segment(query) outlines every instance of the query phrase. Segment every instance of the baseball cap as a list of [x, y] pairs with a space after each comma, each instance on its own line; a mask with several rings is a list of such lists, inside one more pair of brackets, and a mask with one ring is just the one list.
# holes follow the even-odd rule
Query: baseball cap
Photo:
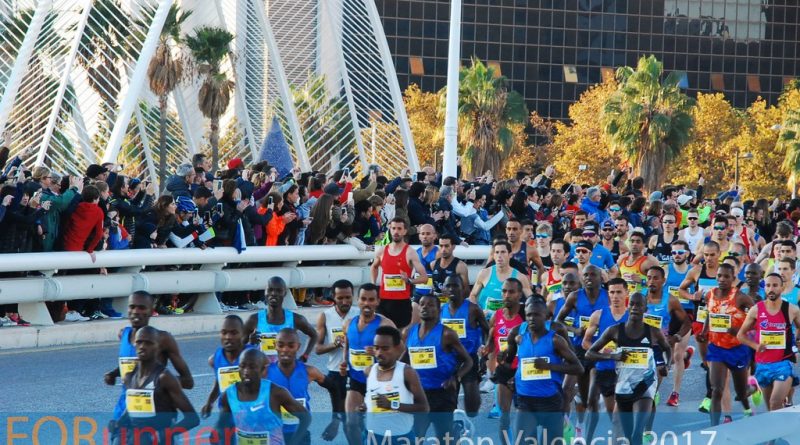
[[596, 233], [597, 233], [598, 229], [598, 225], [594, 222], [585, 222], [582, 228], [583, 233], [589, 232]]
[[590, 252], [593, 251], [594, 246], [591, 242], [583, 240], [580, 241], [575, 244], [575, 249], [583, 248], [589, 250]]
[[688, 203], [693, 199], [693, 197], [689, 195], [683, 194], [684, 195], [680, 195], [677, 199], [677, 201], [680, 206], [684, 206]]
[[603, 222], [602, 227], [605, 228], [613, 228], [615, 227], [614, 223], [610, 220], [607, 220]]
[[663, 196], [661, 191], [653, 191], [649, 196], [648, 202], [652, 203], [661, 200]]
[[343, 193], [342, 192], [338, 185], [334, 183], [330, 183], [323, 188], [323, 193], [331, 195], [335, 197], [339, 196]]
[[90, 164], [87, 168], [85, 176], [89, 178], [94, 179], [101, 174], [109, 171], [108, 169], [99, 165], [95, 164]]
[[242, 169], [244, 168], [244, 164], [241, 158], [234, 158], [230, 160], [229, 160], [227, 164], [227, 166], [229, 170], [238, 169]]
[[736, 217], [742, 217], [744, 214], [743, 210], [741, 208], [737, 207], [733, 207], [730, 211], [730, 214]]

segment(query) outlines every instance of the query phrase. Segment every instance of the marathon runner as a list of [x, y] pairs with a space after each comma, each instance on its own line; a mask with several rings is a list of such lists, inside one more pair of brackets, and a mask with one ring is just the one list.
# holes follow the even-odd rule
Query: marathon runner
[[358, 445], [362, 443], [361, 436], [362, 426], [360, 417], [353, 414], [359, 411], [359, 407], [363, 404], [366, 391], [366, 377], [363, 371], [374, 362], [374, 353], [373, 342], [376, 336], [377, 329], [382, 326], [394, 326], [393, 322], [388, 318], [377, 313], [380, 303], [379, 288], [371, 283], [366, 283], [360, 287], [358, 300], [359, 314], [350, 320], [344, 327], [345, 343], [343, 353], [344, 360], [340, 366], [340, 375], [348, 375], [348, 386], [345, 401], [345, 411], [346, 415], [345, 434], [350, 445]]
[[[134, 340], [138, 330], [149, 325], [149, 321], [154, 311], [154, 297], [146, 291], [138, 291], [131, 294], [128, 299], [128, 318], [131, 325], [121, 330], [119, 335], [120, 343], [118, 358], [118, 367], [104, 374], [104, 382], [112, 387], [116, 382], [116, 378], [120, 377], [124, 384], [126, 374], [132, 372], [138, 360]], [[164, 364], [171, 363], [178, 374], [182, 389], [193, 389], [194, 382], [189, 368], [179, 350], [177, 343], [172, 335], [165, 331], [159, 331], [158, 339], [159, 361]], [[114, 431], [116, 423], [120, 418], [125, 408], [125, 388], [123, 383], [122, 392], [114, 409], [113, 415], [109, 425], [109, 430]]]
[[795, 258], [785, 257], [779, 261], [777, 266], [779, 275], [781, 276], [784, 282], [784, 287], [781, 296], [782, 299], [796, 305], [798, 304], [798, 295], [800, 295], [800, 288], [794, 284], [793, 278], [795, 273], [796, 263]]
[[445, 284], [446, 278], [455, 274], [461, 278], [464, 288], [468, 287], [469, 283], [468, 269], [466, 263], [453, 255], [458, 240], [455, 236], [448, 234], [444, 234], [439, 237], [439, 258], [434, 261], [432, 273], [434, 292], [442, 295]]
[[554, 265], [547, 270], [543, 277], [542, 288], [542, 294], [546, 301], [550, 301], [564, 296], [561, 291], [562, 269], [565, 264], [575, 264], [566, 262], [567, 254], [570, 250], [569, 243], [561, 239], [556, 239], [551, 242], [549, 248], [549, 256]]
[[649, 252], [654, 256], [662, 267], [665, 267], [672, 262], [672, 245], [678, 238], [676, 231], [677, 226], [676, 224], [677, 220], [675, 215], [669, 214], [664, 214], [661, 218], [661, 224], [663, 232], [656, 235], [651, 236], [648, 243]]
[[[504, 360], [505, 353], [508, 347], [509, 336], [512, 329], [522, 324], [523, 320], [521, 313], [522, 309], [521, 302], [523, 286], [521, 281], [515, 278], [508, 278], [502, 284], [503, 305], [501, 309], [494, 312], [489, 323], [491, 335], [491, 340], [483, 350], [484, 355], [488, 354], [497, 358], [492, 368]], [[492, 376], [492, 381], [496, 384], [495, 403], [488, 417], [501, 419], [501, 431], [507, 430], [510, 424], [510, 412], [513, 393], [507, 383], [514, 375], [507, 373], [503, 373], [499, 371]], [[517, 365], [516, 359], [511, 362], [511, 367], [515, 369]]]
[[332, 392], [337, 398], [332, 405], [333, 413], [331, 421], [322, 434], [323, 440], [332, 441], [338, 433], [340, 423], [344, 422], [344, 400], [347, 390], [347, 377], [340, 374], [340, 367], [343, 362], [343, 352], [345, 345], [344, 327], [348, 324], [350, 320], [359, 314], [359, 309], [352, 305], [354, 285], [348, 280], [338, 280], [332, 285], [334, 305], [324, 310], [320, 315], [317, 321], [316, 328], [318, 341], [315, 350], [316, 355], [327, 356], [327, 377], [334, 381], [338, 387], [338, 391]]
[[[436, 228], [429, 224], [423, 224], [419, 229], [418, 233], [421, 245], [416, 251], [420, 261], [426, 272], [428, 278], [426, 282], [414, 285], [414, 302], [417, 302], [421, 296], [430, 295], [434, 292], [433, 277], [433, 267], [439, 252], [439, 247], [435, 244], [437, 236]], [[414, 273], [414, 278], [418, 278], [418, 274]]]
[[[575, 263], [567, 262], [561, 268], [562, 277], [559, 283], [560, 287], [559, 291], [548, 294], [547, 305], [551, 312], [553, 321], [557, 321], [557, 317], [566, 300], [567, 296], [581, 288], [581, 284], [578, 271], [578, 267]], [[566, 326], [572, 326], [574, 319], [574, 312], [565, 319]], [[574, 333], [570, 331], [568, 336], [572, 337]]]
[[359, 412], [366, 412], [367, 444], [403, 445], [416, 443], [414, 432], [415, 415], [426, 415], [429, 411], [429, 406], [417, 372], [410, 366], [398, 360], [404, 352], [399, 331], [392, 326], [384, 325], [376, 329], [373, 341], [376, 364], [368, 366], [364, 371], [366, 382], [365, 388], [366, 394], [365, 401], [359, 404]]
[[[747, 316], [737, 335], [737, 340], [755, 350], [756, 368], [755, 377], [768, 403], [766, 408], [771, 411], [782, 409], [796, 378], [793, 369], [796, 361], [793, 347], [800, 343], [794, 336], [792, 326], [800, 329], [800, 308], [780, 298], [784, 282], [780, 275], [772, 273], [765, 278], [766, 299], [758, 302], [748, 311]], [[747, 334], [751, 331], [756, 331], [755, 340]]]
[[[230, 386], [222, 396], [217, 429], [225, 439], [222, 445], [227, 445], [228, 438], [235, 434], [237, 444], [299, 445], [311, 422], [311, 417], [303, 404], [294, 399], [288, 390], [266, 379], [268, 357], [258, 349], [252, 348], [244, 350], [239, 360], [240, 381]], [[295, 434], [288, 440], [284, 440], [282, 416], [283, 410], [298, 418], [298, 425]], [[211, 444], [215, 436], [212, 434]]]
[[707, 338], [709, 343], [707, 357], [712, 388], [711, 425], [716, 426], [720, 423], [722, 395], [728, 378], [728, 372], [732, 373], [737, 399], [743, 406], [746, 415], [750, 415], [751, 411], [748, 396], [748, 375], [750, 360], [750, 349], [738, 341], [736, 336], [745, 319], [747, 312], [753, 305], [753, 300], [733, 286], [734, 277], [732, 265], [723, 264], [719, 266], [717, 276], [718, 286], [707, 295], [708, 315], [703, 331], [697, 336]]
[[[599, 225], [593, 221], [588, 221], [583, 225], [582, 232], [582, 239], [584, 243], [587, 242], [591, 244], [591, 255], [589, 259], [589, 263], [601, 268], [604, 272], [606, 279], [614, 277], [618, 275], [619, 271], [617, 266], [610, 251], [603, 246], [598, 235], [599, 231]], [[576, 245], [576, 254], [578, 248], [581, 244], [580, 240]], [[584, 264], [579, 264], [581, 270], [583, 270]]]
[[[473, 367], [473, 360], [460, 341], [458, 333], [442, 323], [440, 318], [441, 308], [439, 299], [433, 295], [425, 295], [419, 300], [421, 321], [406, 328], [403, 332], [403, 342], [407, 348], [406, 358], [411, 367], [416, 370], [429, 405], [429, 415], [417, 419], [415, 430], [417, 437], [426, 437], [429, 424], [433, 424], [436, 438], [442, 443], [449, 437], [453, 437], [453, 414], [458, 405], [459, 383]], [[449, 278], [454, 281], [459, 278]]]
[[764, 300], [766, 296], [765, 291], [761, 286], [762, 277], [764, 276], [763, 270], [759, 264], [755, 263], [749, 263], [744, 270], [745, 281], [741, 285], [740, 290], [752, 298], [754, 302], [756, 302]]
[[[389, 245], [377, 247], [375, 253], [375, 258], [371, 266], [371, 280], [380, 285], [380, 303], [379, 312], [393, 321], [393, 323], [401, 329], [410, 324], [412, 320], [411, 285], [420, 285], [428, 282], [428, 276], [418, 256], [410, 247], [405, 240], [407, 229], [404, 218], [395, 217], [389, 224], [389, 228], [392, 241]], [[416, 278], [410, 278], [416, 271]]]
[[241, 353], [249, 344], [245, 345], [244, 336], [244, 323], [238, 315], [227, 315], [223, 321], [220, 331], [220, 339], [221, 345], [208, 359], [208, 364], [213, 370], [215, 378], [213, 386], [206, 403], [201, 409], [202, 418], [208, 418], [212, 411], [213, 404], [218, 398], [230, 385], [239, 381], [238, 359]]
[[529, 280], [515, 269], [511, 267], [509, 262], [511, 249], [511, 244], [503, 239], [497, 239], [492, 246], [492, 257], [495, 264], [480, 271], [477, 276], [469, 298], [471, 302], [476, 304], [489, 316], [492, 312], [504, 307], [503, 297], [501, 291], [502, 283], [509, 278], [514, 278], [522, 282], [523, 290], [527, 296], [532, 293]]
[[460, 275], [452, 275], [445, 279], [443, 293], [450, 298], [448, 302], [441, 307], [441, 319], [443, 324], [456, 331], [461, 342], [472, 360], [472, 368], [468, 370], [459, 381], [464, 393], [464, 405], [467, 416], [476, 417], [481, 403], [479, 385], [480, 379], [478, 351], [488, 339], [490, 328], [488, 321], [479, 307], [470, 301], [465, 300], [466, 290]]
[[[665, 285], [671, 297], [677, 298], [690, 321], [690, 327], [695, 318], [695, 307], [694, 302], [683, 297], [680, 292], [680, 287], [689, 272], [689, 257], [691, 253], [688, 243], [684, 240], [678, 239], [672, 243], [672, 262], [668, 265]], [[678, 406], [684, 372], [690, 364], [695, 349], [688, 344], [692, 334], [691, 328], [688, 333], [682, 336], [680, 341], [672, 345], [673, 351], [673, 390], [666, 402], [668, 406]], [[676, 334], [681, 328], [681, 322], [673, 317], [670, 323], [669, 331]]]
[[613, 260], [616, 265], [621, 254], [627, 253], [629, 249], [626, 244], [621, 242], [615, 237], [616, 231], [613, 220], [609, 219], [602, 223], [601, 228], [601, 245], [611, 252]]
[[[509, 335], [508, 349], [500, 366], [516, 368], [514, 374], [514, 386], [516, 398], [517, 415], [512, 443], [529, 443], [533, 439], [537, 444], [537, 427], [542, 426], [542, 443], [556, 443], [563, 436], [563, 408], [564, 402], [561, 388], [564, 374], [579, 375], [583, 373], [583, 368], [566, 340], [554, 331], [547, 328], [549, 311], [541, 299], [531, 297], [525, 307], [526, 322], [512, 329]], [[501, 442], [504, 429], [501, 424]], [[501, 373], [510, 374], [510, 370]]]
[[728, 239], [728, 229], [726, 217], [716, 217], [712, 225], [712, 237], [705, 239], [705, 244], [700, 244], [697, 251], [695, 251], [695, 258], [693, 261], [694, 264], [699, 264], [704, 257], [702, 249], [712, 241], [717, 244], [719, 256], [716, 260], [720, 263], [728, 255], [732, 244]]
[[[656, 362], [654, 346], [660, 346], [667, 368], [670, 364], [671, 350], [660, 329], [656, 329], [644, 322], [644, 316], [647, 306], [645, 295], [635, 293], [630, 296], [628, 321], [609, 327], [587, 352], [587, 358], [594, 360], [613, 360], [617, 362], [617, 382], [615, 388], [615, 412], [629, 444], [642, 445], [644, 432], [654, 405], [654, 398], [657, 391]], [[602, 352], [612, 341], [619, 352], [607, 353]]]
[[[136, 330], [135, 342], [137, 361], [132, 371], [126, 374], [123, 380], [125, 391], [125, 410], [119, 421], [120, 428], [118, 434], [120, 444], [155, 445], [166, 443], [174, 432], [185, 432], [199, 425], [199, 418], [191, 403], [183, 391], [179, 382], [161, 361], [161, 331], [149, 326], [144, 326]], [[179, 422], [175, 422], [179, 410], [183, 417]]]
[[[602, 394], [607, 413], [613, 423], [613, 414], [615, 406], [616, 365], [613, 360], [603, 360], [595, 363], [591, 372], [587, 407], [588, 413], [585, 440], [591, 443], [599, 421], [599, 399]], [[608, 289], [609, 305], [593, 312], [588, 323], [582, 342], [583, 349], [588, 351], [595, 340], [610, 327], [620, 323], [624, 323], [628, 318], [627, 302], [629, 297], [627, 283], [624, 279], [617, 277], [608, 281]], [[615, 351], [616, 345], [612, 343], [604, 348], [601, 352], [610, 353]]]
[[628, 283], [628, 293], [643, 292], [646, 286], [646, 273], [650, 268], [659, 264], [658, 259], [651, 255], [645, 253], [645, 236], [639, 231], [635, 231], [629, 235], [629, 244], [630, 250], [628, 254], [620, 257], [618, 264], [621, 277]]
[[280, 277], [274, 276], [269, 279], [264, 298], [267, 308], [251, 315], [245, 324], [245, 335], [251, 345], [259, 345], [260, 350], [266, 354], [271, 363], [277, 361], [277, 351], [275, 347], [277, 334], [282, 328], [295, 328], [310, 338], [301, 358], [303, 362], [307, 361], [310, 354], [317, 342], [317, 333], [304, 316], [282, 307], [287, 290], [286, 282]]
[[529, 280], [537, 283], [541, 282], [541, 275], [545, 269], [537, 250], [529, 246], [526, 239], [522, 237], [522, 221], [515, 218], [511, 218], [506, 225], [505, 230], [508, 242], [511, 244], [510, 255], [511, 259], [525, 266], [525, 272], [526, 278], [531, 278], [531, 274], [532, 266], [537, 270], [537, 276], [535, 280]]
[[687, 213], [688, 226], [679, 231], [678, 238], [687, 243], [690, 252], [697, 252], [699, 248], [703, 243], [705, 238], [705, 233], [703, 228], [699, 226], [699, 215], [697, 209], [689, 209]]

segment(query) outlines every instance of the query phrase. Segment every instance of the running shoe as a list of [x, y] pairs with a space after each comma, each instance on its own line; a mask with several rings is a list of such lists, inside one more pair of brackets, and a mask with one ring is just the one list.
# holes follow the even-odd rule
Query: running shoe
[[89, 317], [92, 320], [99, 320], [109, 318], [103, 314], [98, 310], [90, 314]]
[[21, 318], [18, 313], [11, 313], [7, 314], [8, 318], [18, 326], [30, 326], [30, 323]]
[[711, 405], [711, 399], [707, 397], [703, 399], [703, 400], [697, 410], [703, 413], [708, 413], [710, 409]]
[[500, 409], [497, 405], [498, 404], [493, 404], [492, 408], [489, 413], [488, 416], [489, 419], [498, 419], [501, 417], [502, 413]]
[[91, 320], [89, 319], [91, 318], [82, 316], [79, 312], [72, 310], [67, 312], [65, 316], [64, 321], [71, 322], [83, 322]]
[[732, 423], [733, 420], [731, 416], [729, 415], [725, 415], [722, 423], [725, 424]]
[[652, 431], [648, 431], [643, 434], [643, 439], [642, 444], [645, 445], [649, 445], [655, 441], [656, 439], [655, 435]]
[[563, 437], [566, 443], [573, 443], [573, 439], [575, 438], [575, 431], [574, 427], [572, 423], [566, 414], [564, 418], [564, 422]]
[[690, 346], [688, 346], [686, 350], [685, 356], [684, 359], [684, 368], [686, 369], [690, 368], [691, 360], [695, 351], [694, 347]]
[[100, 310], [100, 312], [108, 317], [108, 318], [113, 319], [122, 319], [123, 315], [115, 310], [111, 307], [110, 306]]
[[184, 311], [182, 308], [178, 307], [168, 306], [167, 309], [171, 311], [175, 315], [180, 315], [184, 313]]
[[659, 391], [657, 391], [654, 396], [654, 403], [656, 406], [659, 405], [661, 399], [660, 398], [661, 396]]
[[763, 394], [754, 376], [750, 376], [748, 380], [748, 392], [754, 405], [759, 406], [763, 403]]
[[679, 393], [673, 391], [669, 397], [666, 403], [668, 406], [675, 407], [679, 406]]
[[751, 409], [747, 409], [745, 410], [744, 411], [744, 417], [751, 417], [753, 414], [753, 410]]
[[0, 326], [15, 326], [16, 324], [15, 322], [8, 317], [6, 316], [2, 317], [0, 317]]
[[483, 393], [489, 393], [493, 391], [495, 386], [495, 385], [491, 380], [487, 379], [481, 383], [480, 388], [480, 392]]

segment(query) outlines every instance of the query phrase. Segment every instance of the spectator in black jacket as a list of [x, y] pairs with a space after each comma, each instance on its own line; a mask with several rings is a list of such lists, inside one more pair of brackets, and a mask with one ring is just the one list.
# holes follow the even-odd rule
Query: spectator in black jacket
[[178, 166], [176, 170], [176, 174], [169, 177], [166, 182], [166, 192], [176, 198], [180, 196], [192, 197], [190, 190], [190, 188], [194, 181], [196, 173], [191, 164], [185, 163]]

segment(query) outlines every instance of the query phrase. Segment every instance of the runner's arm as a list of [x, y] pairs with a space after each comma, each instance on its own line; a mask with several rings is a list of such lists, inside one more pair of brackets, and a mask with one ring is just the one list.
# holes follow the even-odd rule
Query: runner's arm
[[586, 330], [582, 341], [581, 346], [584, 350], [588, 350], [592, 344], [592, 339], [595, 334], [599, 328], [599, 321], [601, 313], [601, 310], [595, 310], [590, 317], [589, 324]]
[[679, 300], [673, 296], [669, 296], [668, 309], [671, 313], [671, 317], [676, 319], [682, 324], [676, 335], [680, 338], [676, 338], [675, 341], [678, 342], [691, 331], [691, 320], [686, 313]]
[[754, 327], [757, 315], [757, 308], [755, 307], [751, 307], [747, 314], [746, 318], [739, 330], [736, 336], [737, 340], [741, 343], [746, 345], [752, 349], [758, 352], [760, 344], [750, 339], [747, 334]]
[[563, 359], [564, 363], [558, 364], [549, 364], [548, 366], [550, 370], [566, 374], [581, 375], [584, 371], [584, 369], [574, 352], [566, 340], [559, 336], [553, 336], [553, 346], [557, 354]]
[[317, 331], [313, 328], [305, 317], [296, 313], [294, 315], [294, 326], [301, 332], [308, 336], [309, 340], [304, 353], [300, 358], [306, 363], [318, 340]]
[[483, 344], [487, 343], [489, 339], [490, 328], [489, 323], [486, 318], [484, 314], [477, 305], [470, 305], [470, 322], [474, 327], [475, 323], [481, 328]]
[[469, 296], [469, 300], [474, 304], [478, 304], [478, 298], [484, 286], [483, 282], [485, 278], [484, 278], [487, 273], [489, 273], [490, 269], [484, 267], [478, 274], [476, 278], [475, 283]]
[[672, 349], [668, 342], [664, 336], [660, 329], [651, 329], [651, 331], [654, 336], [653, 342], [658, 344], [661, 348], [665, 363], [665, 367], [668, 369], [672, 363]]
[[620, 325], [615, 325], [610, 327], [603, 332], [598, 340], [594, 342], [586, 352], [585, 356], [587, 360], [599, 361], [600, 360], [613, 360], [618, 361], [620, 358], [620, 354], [615, 352], [613, 353], [603, 353], [601, 352], [609, 342], [614, 341], [617, 337], [617, 333]]
[[[282, 387], [271, 382], [270, 394], [278, 406], [273, 405], [271, 399], [270, 403], [274, 413], [280, 413], [281, 406], [287, 411], [299, 419], [299, 424], [296, 431], [292, 436], [292, 440], [286, 441], [286, 445], [299, 445], [302, 441], [303, 437], [307, 431], [311, 421], [311, 415], [301, 403], [294, 399], [288, 391]], [[268, 381], [262, 380], [262, 384]]]
[[689, 300], [695, 301], [699, 301], [699, 298], [696, 297], [697, 292], [694, 294], [689, 293], [689, 288], [697, 281], [700, 271], [700, 266], [694, 266], [687, 274], [682, 282], [679, 287], [679, 292], [682, 297]]
[[413, 394], [414, 400], [414, 404], [406, 404], [400, 403], [397, 411], [415, 414], [430, 412], [429, 404], [422, 387], [417, 372], [410, 366], [404, 366], [404, 376], [407, 389]]
[[582, 335], [581, 329], [580, 327], [570, 326], [564, 321], [575, 308], [577, 297], [577, 293], [573, 291], [566, 299], [559, 313], [556, 317], [556, 321], [560, 323], [570, 332], [572, 332], [576, 335]]
[[507, 349], [503, 352], [498, 351], [498, 355], [497, 359], [498, 363], [508, 367], [510, 367], [514, 359], [517, 355], [518, 345], [516, 338], [520, 335], [519, 326], [515, 326], [509, 333], [507, 339]]
[[426, 283], [428, 279], [428, 275], [426, 270], [419, 258], [419, 256], [415, 251], [411, 249], [407, 249], [406, 254], [407, 261], [409, 261], [412, 269], [417, 273], [417, 277], [412, 280], [410, 276], [407, 283], [417, 285]]
[[[207, 418], [210, 414], [212, 410], [213, 403], [216, 401], [220, 394], [218, 380], [214, 377], [214, 384], [205, 404], [201, 409], [201, 414], [203, 418]], [[214, 369], [214, 357], [213, 355], [208, 358], [208, 363], [212, 370]]]
[[342, 346], [337, 346], [333, 341], [330, 343], [325, 343], [327, 335], [326, 319], [324, 313], [320, 313], [317, 320], [316, 325], [317, 340], [315, 348], [315, 353], [318, 355], [322, 355], [328, 353], [337, 349]]
[[181, 386], [185, 389], [192, 389], [194, 385], [193, 378], [186, 362], [180, 353], [177, 343], [171, 334], [161, 335], [161, 349], [167, 352], [168, 358], [179, 375]]
[[469, 289], [470, 284], [469, 280], [469, 276], [468, 269], [464, 261], [459, 261], [459, 263], [456, 267], [456, 272], [462, 280], [463, 285], [465, 289]]
[[175, 377], [170, 372], [162, 372], [159, 378], [160, 387], [168, 393], [174, 407], [183, 414], [183, 418], [171, 428], [175, 429], [182, 428], [188, 431], [199, 425], [200, 421], [199, 417], [197, 413]]
[[[453, 386], [454, 390], [458, 390], [458, 384], [471, 369], [473, 366], [473, 360], [461, 343], [457, 333], [453, 330], [445, 326], [443, 335], [444, 343], [453, 351], [454, 351], [460, 363], [460, 365], [454, 377], [456, 379]], [[444, 385], [448, 385], [446, 381]]]
[[245, 323], [244, 328], [244, 333], [245, 343], [248, 343], [256, 345], [259, 343], [257, 328], [258, 322], [258, 315], [259, 314], [255, 313], [250, 315], [250, 316]]
[[217, 442], [211, 441], [209, 443], [220, 443], [219, 438], [229, 437], [228, 431], [234, 432], [230, 435], [235, 435], [235, 426], [233, 420], [232, 414], [226, 393], [222, 393], [220, 400], [220, 412], [216, 424], [216, 429], [217, 435], [211, 433], [211, 439], [217, 438]]
[[334, 413], [340, 413], [344, 412], [344, 395], [340, 394], [339, 390], [339, 386], [335, 381], [315, 367], [311, 366], [306, 367], [310, 382], [311, 381], [316, 382], [321, 387], [327, 390], [328, 394], [329, 394]]
[[342, 362], [339, 367], [339, 371], [341, 376], [347, 376], [349, 356], [349, 347], [347, 338], [347, 334], [348, 324], [343, 326], [343, 335], [344, 339], [342, 348], [343, 350], [343, 358]]
[[378, 279], [379, 268], [381, 263], [381, 258], [382, 258], [385, 246], [381, 246], [375, 249], [375, 256], [372, 263], [370, 267], [371, 279], [371, 283], [379, 284]]

